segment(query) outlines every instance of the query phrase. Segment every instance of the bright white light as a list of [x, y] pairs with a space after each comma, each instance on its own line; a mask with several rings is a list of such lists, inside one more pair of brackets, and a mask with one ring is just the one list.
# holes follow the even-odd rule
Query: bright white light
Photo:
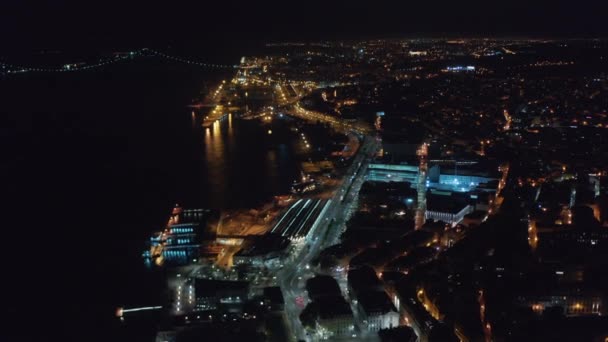
[[132, 312], [142, 311], [153, 310], [157, 310], [162, 308], [162, 306], [150, 306], [148, 307], [143, 307], [127, 309], [122, 309], [121, 313]]

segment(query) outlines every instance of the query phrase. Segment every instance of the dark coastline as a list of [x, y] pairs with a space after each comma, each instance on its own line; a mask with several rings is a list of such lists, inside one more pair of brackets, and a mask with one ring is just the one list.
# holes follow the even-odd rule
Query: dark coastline
[[[215, 186], [208, 184], [211, 164], [206, 163], [204, 131], [192, 127], [191, 111], [186, 107], [205, 85], [211, 87], [223, 77], [231, 77], [230, 73], [212, 73], [208, 70], [147, 59], [127, 62], [94, 72], [20, 75], [8, 77], [0, 81], [2, 96], [0, 137], [2, 141], [4, 161], [0, 172], [2, 177], [11, 180], [3, 195], [7, 228], [4, 236], [6, 244], [1, 253], [6, 265], [7, 293], [28, 293], [28, 296], [7, 296], [5, 315], [8, 319], [0, 339], [10, 341], [46, 341], [50, 339], [70, 341], [133, 341], [130, 335], [143, 336], [139, 326], [122, 327], [112, 314], [118, 305], [154, 305], [164, 301], [162, 272], [146, 270], [140, 257], [148, 234], [161, 226], [174, 203], [215, 208], [255, 206], [272, 196], [273, 192], [286, 190], [295, 171], [295, 160], [279, 162], [276, 182], [268, 177], [268, 169], [263, 167], [264, 153], [290, 153], [284, 142], [253, 145], [247, 139], [258, 142], [266, 131], [254, 122], [233, 122], [238, 144], [225, 152], [232, 155], [225, 165], [226, 183], [214, 187], [228, 192], [223, 199], [213, 200], [215, 193], [204, 193]], [[239, 195], [247, 184], [253, 185], [245, 199]], [[246, 156], [242, 164], [233, 164]]]

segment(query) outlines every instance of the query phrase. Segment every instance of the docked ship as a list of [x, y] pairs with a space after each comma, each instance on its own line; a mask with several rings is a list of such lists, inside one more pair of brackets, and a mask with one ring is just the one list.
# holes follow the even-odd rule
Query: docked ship
[[146, 264], [150, 266], [153, 264], [157, 266], [161, 266], [167, 263], [178, 265], [187, 264], [195, 260], [199, 257], [202, 242], [201, 237], [204, 227], [204, 223], [211, 213], [211, 210], [199, 209], [186, 209], [176, 206], [172, 211], [171, 215], [166, 225], [162, 231], [156, 232], [150, 237], [149, 248], [143, 253], [143, 257]]

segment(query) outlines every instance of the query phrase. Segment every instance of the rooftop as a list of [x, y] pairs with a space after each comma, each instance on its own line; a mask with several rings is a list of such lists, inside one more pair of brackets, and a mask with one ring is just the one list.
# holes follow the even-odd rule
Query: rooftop
[[289, 244], [289, 240], [285, 237], [275, 234], [263, 234], [265, 235], [255, 236], [250, 240], [246, 242], [244, 246], [240, 251], [235, 254], [235, 256], [248, 257], [256, 256], [260, 256], [268, 254], [272, 252], [279, 251], [285, 249]]
[[323, 300], [318, 302], [319, 314], [319, 319], [330, 319], [342, 316], [352, 316], [352, 311], [350, 306], [342, 296], [330, 296], [323, 298]]
[[465, 208], [469, 204], [459, 201], [452, 196], [447, 196], [435, 195], [431, 194], [427, 196], [427, 210], [432, 211], [445, 212], [454, 214], [458, 213]]
[[328, 296], [341, 296], [341, 291], [337, 282], [333, 277], [326, 275], [319, 275], [307, 280], [306, 284], [306, 288], [308, 293], [312, 300], [316, 300]]
[[408, 326], [401, 326], [396, 328], [390, 329], [385, 329], [378, 332], [381, 341], [386, 342], [413, 342], [417, 340], [417, 336], [412, 328]]
[[195, 293], [197, 297], [209, 297], [216, 296], [222, 292], [247, 292], [249, 289], [249, 282], [245, 281], [228, 281], [222, 280], [200, 279], [195, 279]]
[[355, 291], [360, 292], [371, 290], [382, 290], [382, 283], [378, 278], [376, 273], [371, 267], [367, 266], [362, 266], [348, 271], [348, 280], [349, 286], [353, 288]]
[[396, 308], [394, 307], [385, 291], [367, 291], [358, 295], [358, 300], [363, 310], [368, 316], [374, 314], [385, 314], [392, 311], [396, 313]]
[[265, 287], [263, 291], [265, 297], [271, 301], [272, 303], [283, 304], [284, 304], [284, 298], [281, 290], [279, 286], [274, 286], [272, 287]]

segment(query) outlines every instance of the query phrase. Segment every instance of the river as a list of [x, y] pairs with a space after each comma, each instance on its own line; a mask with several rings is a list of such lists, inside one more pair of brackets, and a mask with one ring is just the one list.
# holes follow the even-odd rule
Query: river
[[255, 207], [288, 190], [298, 171], [292, 136], [286, 124], [274, 123], [272, 136], [259, 123], [231, 117], [208, 131], [193, 123], [191, 111], [187, 106], [205, 85], [210, 87], [230, 74], [212, 74], [207, 70], [149, 60], [123, 63], [96, 72], [21, 75], [0, 79], [0, 135], [3, 159], [0, 174], [5, 181], [3, 192], [4, 243], [0, 251], [3, 260], [6, 300], [3, 304], [6, 321], [0, 335], [0, 340], [13, 341], [119, 341], [120, 328], [112, 314], [118, 305], [154, 305], [163, 301], [163, 273], [146, 270], [141, 259], [141, 252], [150, 233], [161, 228], [171, 207], [177, 202], [186, 206], [223, 209]]

